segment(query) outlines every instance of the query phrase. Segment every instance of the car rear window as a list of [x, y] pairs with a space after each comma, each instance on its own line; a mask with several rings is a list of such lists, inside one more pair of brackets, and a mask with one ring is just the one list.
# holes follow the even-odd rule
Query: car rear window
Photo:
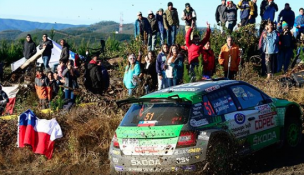
[[124, 117], [120, 125], [123, 126], [139, 126], [144, 123], [148, 123], [152, 124], [156, 126], [175, 125], [186, 124], [190, 115], [191, 105], [182, 104], [166, 103], [158, 104], [152, 103], [148, 103], [146, 104], [133, 104], [128, 111]]

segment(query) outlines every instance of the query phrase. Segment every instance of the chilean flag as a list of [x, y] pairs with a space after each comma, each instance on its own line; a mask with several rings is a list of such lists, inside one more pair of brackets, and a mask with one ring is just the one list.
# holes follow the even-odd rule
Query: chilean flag
[[31, 145], [32, 148], [34, 153], [43, 154], [49, 159], [53, 158], [52, 157], [53, 149], [54, 147], [55, 139], [61, 138], [63, 136], [62, 131], [59, 125], [55, 119], [48, 120], [42, 119], [37, 118], [33, 111], [29, 110], [19, 116], [18, 121], [18, 126], [19, 124], [18, 131], [18, 147], [23, 147], [26, 145]]
[[19, 88], [17, 84], [16, 86], [6, 87], [4, 87], [3, 85], [2, 90], [8, 95], [9, 101], [6, 106], [5, 111], [4, 115], [5, 114], [9, 114], [12, 115], [13, 113], [14, 105], [15, 107], [16, 96], [19, 90]]

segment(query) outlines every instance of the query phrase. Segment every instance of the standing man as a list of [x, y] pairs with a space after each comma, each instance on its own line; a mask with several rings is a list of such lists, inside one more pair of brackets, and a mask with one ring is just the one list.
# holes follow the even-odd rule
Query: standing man
[[7, 95], [2, 89], [2, 85], [0, 83], [0, 117], [5, 110], [6, 106], [6, 105], [9, 101], [9, 99]]
[[264, 20], [269, 20], [273, 22], [275, 17], [275, 12], [279, 11], [278, 10], [278, 7], [276, 3], [275, 4], [274, 0], [263, 0], [261, 3], [260, 9], [261, 13], [260, 14], [262, 18], [262, 22]]
[[169, 47], [174, 44], [175, 44], [176, 34], [177, 34], [177, 30], [179, 27], [179, 21], [177, 9], [173, 7], [173, 3], [171, 2], [168, 3], [168, 8], [165, 12], [163, 18], [164, 16], [164, 26], [167, 32], [167, 43]]
[[62, 50], [61, 53], [60, 58], [59, 60], [66, 64], [68, 62], [70, 55], [69, 51], [69, 47], [65, 40], [63, 39], [60, 40], [60, 45], [62, 46]]
[[202, 50], [206, 43], [209, 41], [211, 32], [210, 25], [207, 21], [207, 29], [205, 37], [201, 40], [200, 41], [200, 37], [198, 35], [194, 35], [192, 41], [190, 36], [193, 29], [195, 25], [194, 21], [192, 21], [191, 27], [188, 31], [185, 37], [186, 43], [187, 49], [188, 47], [188, 63], [190, 64], [190, 68], [189, 73], [191, 74], [192, 78], [192, 80], [195, 76], [195, 67], [199, 66], [199, 57], [202, 53]]
[[102, 77], [100, 69], [101, 68], [97, 65], [99, 64], [97, 60], [98, 56], [95, 55], [89, 63], [88, 66], [89, 75], [91, 84], [91, 89], [88, 89], [93, 92], [91, 93], [97, 94], [101, 94], [102, 92]]
[[[195, 10], [191, 7], [189, 3], [186, 3], [185, 6], [185, 10], [183, 12], [183, 18], [181, 19], [185, 20], [185, 31], [187, 34], [187, 32], [191, 27], [192, 21], [196, 22], [197, 19]], [[191, 34], [191, 41], [193, 38], [193, 31], [196, 29], [194, 28]]]
[[26, 41], [24, 43], [23, 52], [23, 56], [27, 59], [31, 58], [32, 56], [36, 54], [37, 50], [36, 49], [36, 44], [34, 43], [30, 34], [27, 34], [26, 39]]
[[299, 16], [296, 17], [294, 24], [295, 29], [294, 36], [297, 39], [299, 39], [301, 35], [301, 33], [304, 33], [304, 9], [302, 8], [300, 8], [299, 11], [300, 15], [299, 13]]
[[154, 51], [155, 49], [157, 36], [158, 30], [158, 24], [155, 18], [155, 16], [152, 11], [149, 11], [148, 14], [148, 20], [151, 28], [151, 32], [148, 36], [148, 51]]
[[241, 21], [241, 26], [244, 26], [248, 24], [250, 19], [254, 16], [254, 8], [253, 4], [251, 0], [242, 0], [238, 3], [237, 8], [241, 11], [240, 15]]
[[[37, 50], [36, 52], [36, 44], [34, 43], [30, 34], [27, 34], [26, 39], [26, 41], [24, 43], [23, 52], [23, 56], [27, 59], [31, 58], [32, 56], [36, 54]], [[29, 72], [34, 63], [32, 63], [27, 67], [26, 72]]]
[[164, 43], [164, 41], [166, 37], [166, 32], [164, 28], [163, 15], [163, 10], [161, 7], [158, 12], [156, 14], [156, 18], [158, 26], [160, 37], [160, 45], [161, 47]]
[[256, 23], [256, 19], [258, 15], [258, 13], [257, 0], [252, 0], [253, 8], [254, 6], [254, 10], [253, 17], [252, 15], [250, 19], [249, 20], [250, 25], [251, 24], [255, 24]]
[[[215, 15], [217, 24], [218, 24], [218, 26], [222, 27], [225, 26], [226, 20], [226, 0], [221, 0], [221, 5], [220, 5], [217, 7]], [[221, 29], [221, 31], [223, 31], [222, 28]]]
[[220, 52], [218, 61], [220, 62], [218, 63], [224, 67], [224, 71], [225, 77], [229, 78], [230, 79], [234, 79], [236, 74], [237, 74], [238, 68], [240, 61], [240, 54], [239, 47], [235, 44], [234, 44], [231, 36], [228, 36], [227, 39], [227, 43], [221, 48], [221, 52]]
[[228, 1], [227, 4], [226, 12], [226, 16], [228, 28], [232, 33], [233, 31], [233, 30], [237, 22], [237, 7], [235, 5], [232, 1]]
[[48, 35], [47, 34], [43, 34], [42, 39], [41, 43], [40, 41], [39, 49], [45, 48], [44, 52], [42, 53], [42, 57], [44, 65], [46, 69], [50, 69], [49, 64], [50, 59], [51, 57], [53, 45], [52, 41], [48, 39]]
[[293, 28], [295, 20], [295, 14], [293, 10], [291, 8], [288, 2], [287, 4], [286, 2], [285, 7], [280, 13], [279, 13], [277, 22], [281, 24], [279, 25], [282, 25], [282, 21], [285, 21], [288, 25], [290, 31]]
[[138, 38], [142, 41], [143, 41], [146, 46], [147, 44], [148, 35], [151, 33], [151, 28], [148, 20], [146, 20], [148, 19], [143, 17], [141, 12], [138, 12], [138, 18], [135, 22], [134, 27], [134, 31], [135, 39], [138, 40]]

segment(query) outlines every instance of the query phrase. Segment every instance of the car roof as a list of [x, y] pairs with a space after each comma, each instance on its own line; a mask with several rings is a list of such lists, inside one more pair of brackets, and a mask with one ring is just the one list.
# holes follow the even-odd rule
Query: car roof
[[206, 81], [202, 81], [193, 83], [189, 83], [171, 87], [146, 95], [140, 98], [165, 98], [178, 95], [181, 98], [183, 98], [193, 102], [194, 103], [196, 103], [196, 101], [201, 101], [202, 96], [197, 96], [200, 94], [208, 93], [226, 86], [234, 84], [238, 84], [242, 81], [230, 80], [219, 80], [221, 81], [213, 80], [210, 80]]

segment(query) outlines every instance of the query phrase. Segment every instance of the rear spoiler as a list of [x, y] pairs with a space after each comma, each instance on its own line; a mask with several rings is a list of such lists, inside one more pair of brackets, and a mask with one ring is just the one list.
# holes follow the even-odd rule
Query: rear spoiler
[[124, 100], [116, 101], [117, 106], [119, 106], [119, 107], [123, 105], [137, 103], [146, 103], [144, 102], [153, 103], [184, 103], [191, 104], [191, 102], [187, 100], [179, 98], [178, 94], [167, 98], [136, 98], [132, 97]]

